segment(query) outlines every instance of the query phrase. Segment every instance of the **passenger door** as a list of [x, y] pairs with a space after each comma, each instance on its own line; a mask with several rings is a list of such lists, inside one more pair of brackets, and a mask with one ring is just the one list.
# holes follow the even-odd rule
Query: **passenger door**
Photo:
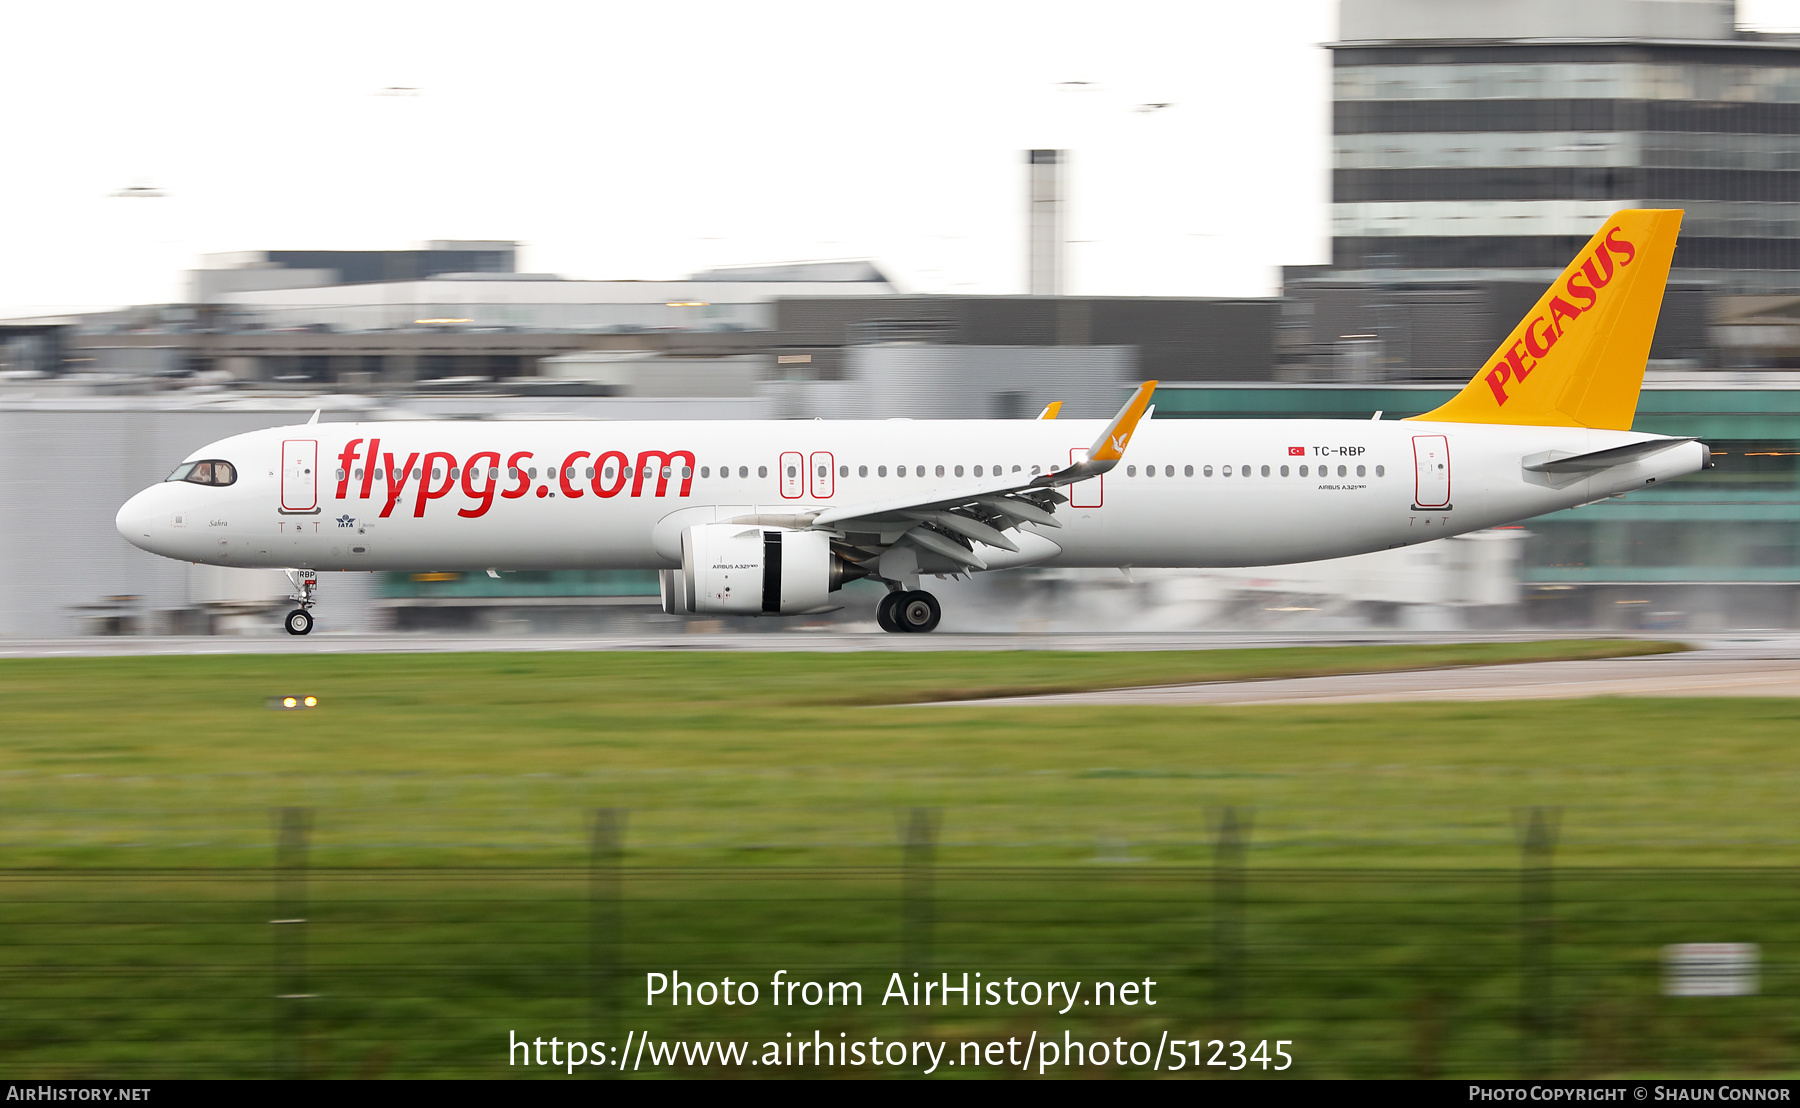
[[316, 440], [283, 440], [282, 447], [281, 487], [281, 510], [285, 512], [312, 512], [318, 510], [317, 489], [317, 463], [318, 445]]
[[1416, 474], [1415, 506], [1421, 508], [1449, 508], [1451, 497], [1451, 471], [1447, 437], [1442, 435], [1413, 436]]

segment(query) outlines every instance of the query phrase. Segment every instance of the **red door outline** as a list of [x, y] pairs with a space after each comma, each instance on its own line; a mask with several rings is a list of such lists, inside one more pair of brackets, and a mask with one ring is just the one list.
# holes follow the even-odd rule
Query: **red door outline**
[[808, 474], [808, 480], [811, 486], [813, 499], [829, 498], [834, 495], [835, 477], [834, 471], [835, 463], [833, 455], [828, 452], [815, 452], [810, 455]]
[[281, 507], [284, 512], [309, 512], [317, 509], [317, 461], [318, 445], [316, 440], [282, 440]]
[[778, 475], [780, 484], [780, 495], [786, 499], [797, 499], [804, 495], [804, 475], [801, 470], [805, 463], [803, 455], [798, 452], [783, 452], [780, 456]]
[[[1075, 482], [1069, 486], [1070, 506], [1076, 508], [1101, 508], [1104, 503], [1104, 475]], [[1071, 466], [1086, 459], [1088, 451], [1086, 447], [1070, 448], [1069, 456]]]
[[1451, 500], [1451, 472], [1447, 436], [1439, 435], [1413, 436], [1415, 459], [1415, 506], [1422, 508], [1448, 508]]

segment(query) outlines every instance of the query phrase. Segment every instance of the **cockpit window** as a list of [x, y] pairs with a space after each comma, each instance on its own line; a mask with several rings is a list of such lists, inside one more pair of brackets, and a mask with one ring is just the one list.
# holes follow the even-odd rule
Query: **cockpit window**
[[231, 463], [221, 460], [203, 460], [195, 462], [184, 463], [176, 468], [165, 480], [169, 482], [182, 481], [204, 485], [224, 486], [234, 484], [236, 477], [235, 468]]

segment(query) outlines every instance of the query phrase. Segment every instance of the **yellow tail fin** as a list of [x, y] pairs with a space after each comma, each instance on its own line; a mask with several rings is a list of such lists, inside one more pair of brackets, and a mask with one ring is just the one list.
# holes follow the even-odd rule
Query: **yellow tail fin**
[[1568, 266], [1482, 369], [1456, 396], [1435, 410], [1412, 418], [1429, 421], [1579, 427], [1626, 430], [1631, 427], [1683, 213], [1679, 210], [1632, 209], [1616, 212]]

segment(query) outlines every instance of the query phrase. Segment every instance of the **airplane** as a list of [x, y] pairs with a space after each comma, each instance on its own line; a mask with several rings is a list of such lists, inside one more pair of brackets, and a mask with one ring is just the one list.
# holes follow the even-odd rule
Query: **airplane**
[[1712, 467], [1711, 450], [1695, 440], [1630, 430], [1683, 212], [1640, 208], [1614, 213], [1471, 380], [1440, 408], [1402, 420], [1154, 420], [1154, 381], [1143, 382], [1112, 421], [1058, 419], [1054, 406], [1032, 420], [384, 422], [318, 423], [258, 430], [209, 443], [118, 510], [115, 526], [133, 545], [162, 556], [212, 565], [285, 569], [296, 587], [284, 628], [294, 636], [311, 632], [320, 571], [448, 571], [658, 569], [665, 612], [769, 617], [833, 611], [843, 585], [865, 577], [886, 587], [876, 618], [886, 632], [932, 632], [942, 607], [919, 581], [1020, 567], [1246, 567], [1334, 558], [1449, 537], [1622, 495]]

